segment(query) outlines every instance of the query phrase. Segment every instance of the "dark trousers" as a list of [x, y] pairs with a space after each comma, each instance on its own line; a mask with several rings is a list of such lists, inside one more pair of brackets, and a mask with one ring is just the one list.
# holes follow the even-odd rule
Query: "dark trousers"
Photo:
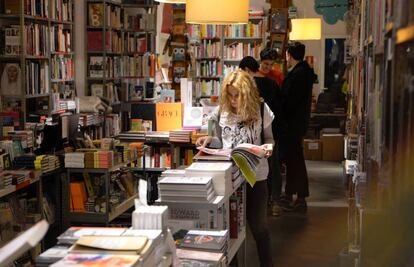
[[279, 155], [279, 148], [277, 147], [273, 151], [272, 156], [268, 159], [269, 169], [269, 173], [267, 181], [268, 188], [269, 194], [269, 198], [271, 195], [271, 200], [276, 201], [278, 201], [281, 194], [282, 186], [282, 177], [280, 168]]
[[267, 197], [268, 193], [267, 188], [267, 181], [259, 181], [255, 183], [253, 188], [248, 184], [246, 184], [247, 190], [246, 212], [247, 220], [253, 235], [255, 239], [261, 267], [272, 267], [272, 255], [271, 242], [268, 228], [267, 217]]
[[284, 153], [286, 166], [286, 179], [285, 194], [290, 195], [297, 194], [298, 198], [304, 198], [309, 196], [308, 177], [304, 158], [303, 151], [303, 137], [298, 137], [288, 136], [283, 139], [285, 149]]

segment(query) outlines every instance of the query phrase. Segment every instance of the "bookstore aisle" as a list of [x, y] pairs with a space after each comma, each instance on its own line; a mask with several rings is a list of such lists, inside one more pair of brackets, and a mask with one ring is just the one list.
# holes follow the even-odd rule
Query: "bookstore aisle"
[[[338, 253], [346, 246], [347, 236], [347, 213], [346, 188], [344, 181], [342, 167], [341, 163], [321, 161], [307, 161], [307, 165], [310, 185], [310, 195], [308, 203], [308, 211], [306, 215], [291, 212], [285, 213], [278, 217], [268, 216], [269, 227], [272, 240], [273, 258], [275, 266], [286, 266], [297, 267], [301, 266], [314, 267], [324, 267], [341, 266]], [[255, 250], [255, 246], [252, 235], [247, 230], [247, 247], [246, 266], [259, 266]]]

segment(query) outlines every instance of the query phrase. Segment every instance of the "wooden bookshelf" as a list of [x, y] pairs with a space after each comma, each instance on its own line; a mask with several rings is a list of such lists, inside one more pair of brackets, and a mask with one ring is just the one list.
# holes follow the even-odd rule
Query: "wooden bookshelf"
[[[19, 0], [19, 11], [14, 14], [5, 14], [5, 10], [0, 10], [0, 21], [6, 38], [0, 46], [3, 47], [0, 58], [2, 72], [8, 63], [18, 64], [20, 76], [20, 104], [23, 114], [34, 113], [51, 115], [59, 105], [60, 97], [67, 96], [75, 97], [74, 76], [74, 70], [73, 33], [73, 24], [72, 20], [73, 14], [73, 0], [46, 0], [47, 5], [30, 6], [32, 2], [23, 0]], [[42, 110], [38, 110], [35, 103], [39, 97], [48, 97], [49, 99]], [[61, 51], [61, 47], [65, 47], [66, 51]], [[57, 47], [52, 47], [55, 43]]]

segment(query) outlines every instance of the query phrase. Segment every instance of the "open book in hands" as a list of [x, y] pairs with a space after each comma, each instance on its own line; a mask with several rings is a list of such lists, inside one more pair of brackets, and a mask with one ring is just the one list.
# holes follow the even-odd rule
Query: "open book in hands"
[[245, 144], [240, 144], [236, 147], [232, 149], [215, 149], [202, 147], [198, 147], [198, 148], [202, 154], [199, 153], [195, 158], [201, 159], [218, 160], [228, 160], [233, 159], [236, 164], [240, 169], [248, 182], [253, 187], [256, 181], [256, 169], [260, 162], [260, 159], [265, 157], [266, 153], [265, 149], [260, 146], [252, 144], [244, 143]]

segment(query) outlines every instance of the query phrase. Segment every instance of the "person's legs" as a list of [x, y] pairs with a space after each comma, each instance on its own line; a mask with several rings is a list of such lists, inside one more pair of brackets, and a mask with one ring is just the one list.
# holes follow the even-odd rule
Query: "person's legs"
[[289, 195], [297, 194], [298, 198], [293, 207], [299, 209], [306, 209], [306, 203], [305, 198], [309, 196], [308, 177], [304, 158], [303, 153], [303, 139], [300, 137], [289, 137], [286, 141], [286, 154], [287, 176], [286, 181], [287, 179], [286, 193], [289, 197]]
[[270, 236], [268, 228], [267, 219], [267, 181], [257, 181], [253, 188], [250, 187], [250, 185], [246, 184], [247, 188], [247, 195], [246, 208], [247, 222], [248, 222], [254, 238], [255, 238], [260, 263], [262, 267], [270, 267], [273, 265], [271, 243]]

